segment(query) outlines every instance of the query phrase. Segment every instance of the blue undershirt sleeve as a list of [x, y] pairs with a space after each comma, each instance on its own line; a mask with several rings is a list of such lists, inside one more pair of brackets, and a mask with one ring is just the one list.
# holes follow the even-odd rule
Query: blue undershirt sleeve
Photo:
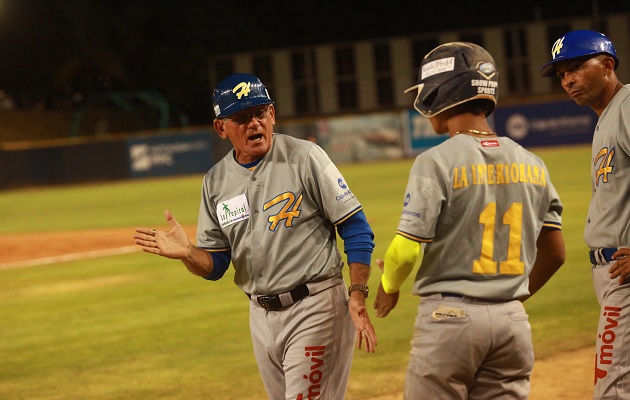
[[337, 230], [344, 244], [344, 251], [347, 256], [348, 263], [358, 262], [370, 266], [372, 253], [375, 246], [373, 232], [366, 219], [364, 212], [361, 210], [350, 217], [337, 226]]
[[213, 268], [212, 272], [208, 275], [203, 278], [209, 280], [215, 281], [220, 279], [224, 274], [227, 270], [230, 264], [231, 258], [231, 251], [225, 251], [221, 252], [209, 252], [213, 260]]

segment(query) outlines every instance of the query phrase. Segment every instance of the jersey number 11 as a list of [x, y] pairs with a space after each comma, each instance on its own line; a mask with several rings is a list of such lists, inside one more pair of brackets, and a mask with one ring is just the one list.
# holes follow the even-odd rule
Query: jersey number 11
[[487, 205], [480, 215], [479, 222], [483, 227], [482, 242], [480, 258], [473, 262], [473, 272], [483, 274], [503, 274], [522, 275], [524, 272], [524, 263], [520, 261], [521, 255], [522, 227], [522, 203], [513, 203], [503, 216], [502, 223], [509, 226], [509, 237], [507, 253], [507, 260], [498, 263], [493, 259], [496, 215], [496, 203], [492, 202]]

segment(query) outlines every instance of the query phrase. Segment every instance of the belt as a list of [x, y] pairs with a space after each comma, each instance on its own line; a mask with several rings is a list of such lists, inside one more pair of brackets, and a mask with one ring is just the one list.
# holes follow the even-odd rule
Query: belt
[[[285, 293], [273, 295], [259, 295], [255, 296], [255, 300], [259, 303], [261, 307], [268, 311], [277, 311], [289, 306], [309, 296], [309, 290], [306, 284], [303, 284], [296, 287], [290, 291]], [[251, 301], [252, 295], [247, 294]]]
[[340, 273], [322, 281], [312, 282], [300, 285], [286, 293], [267, 295], [255, 295], [247, 293], [246, 294], [252, 302], [253, 304], [261, 307], [268, 311], [278, 311], [294, 304], [311, 295], [314, 295], [320, 292], [338, 284], [343, 283], [343, 278]]
[[474, 301], [490, 303], [505, 303], [513, 301], [515, 299], [489, 299], [473, 297], [464, 295], [457, 293], [445, 292], [441, 292], [443, 293], [439, 293], [444, 297], [453, 297], [465, 299], [469, 299]]
[[597, 248], [599, 249], [590, 250], [589, 253], [590, 260], [593, 265], [605, 265], [612, 261], [613, 261], [612, 256], [617, 250], [617, 248]]

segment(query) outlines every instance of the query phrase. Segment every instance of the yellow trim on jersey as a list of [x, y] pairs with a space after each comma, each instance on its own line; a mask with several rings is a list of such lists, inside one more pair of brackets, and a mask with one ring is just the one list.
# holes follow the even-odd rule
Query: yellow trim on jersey
[[336, 226], [342, 223], [353, 215], [362, 210], [362, 206], [360, 206], [354, 210], [341, 219], [336, 222], [334, 222], [334, 226]]
[[223, 252], [227, 251], [231, 251], [231, 248], [227, 247], [226, 248], [216, 249], [203, 249], [203, 248], [201, 249], [207, 251], [205, 252], [214, 253]]
[[399, 291], [402, 284], [411, 272], [421, 252], [421, 244], [398, 234], [397, 234], [392, 241], [385, 255], [383, 273], [381, 280], [384, 291], [389, 294], [394, 293]]
[[430, 243], [434, 240], [431, 238], [429, 239], [425, 238], [421, 238], [399, 230], [396, 233], [406, 238], [416, 242], [423, 243]]
[[561, 226], [560, 223], [556, 222], [550, 222], [546, 221], [543, 223], [543, 227], [547, 228], [558, 229], [556, 230], [561, 230]]

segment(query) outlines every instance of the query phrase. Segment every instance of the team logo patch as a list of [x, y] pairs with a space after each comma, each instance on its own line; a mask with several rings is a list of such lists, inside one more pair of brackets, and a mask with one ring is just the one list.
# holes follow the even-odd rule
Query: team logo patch
[[553, 60], [554, 59], [557, 59], [556, 58], [560, 53], [563, 46], [564, 36], [556, 41], [552, 47], [552, 51], [551, 51]]
[[243, 96], [247, 97], [249, 95], [251, 84], [250, 82], [242, 82], [233, 88], [232, 92], [236, 94], [237, 98], [240, 100]]
[[606, 147], [602, 147], [595, 158], [594, 166], [598, 166], [596, 165], [599, 164], [599, 166], [596, 170], [596, 176], [595, 183], [598, 187], [600, 182], [607, 183], [610, 179], [609, 175], [612, 175], [614, 171], [614, 165], [613, 161], [615, 156], [615, 148], [609, 149]]
[[270, 223], [269, 229], [274, 232], [282, 221], [285, 227], [289, 228], [293, 226], [294, 219], [299, 217], [301, 213], [300, 206], [303, 198], [302, 194], [295, 196], [295, 194], [291, 192], [285, 192], [264, 203], [263, 206], [263, 211], [266, 211], [279, 204], [282, 204], [281, 208], [275, 215], [271, 215], [267, 218]]
[[217, 205], [216, 213], [221, 229], [237, 222], [249, 219], [250, 211], [246, 195], [242, 194], [240, 195], [225, 201], [220, 201]]
[[346, 184], [342, 178], [339, 178], [338, 181], [338, 185], [343, 189], [347, 189], [347, 185]]

